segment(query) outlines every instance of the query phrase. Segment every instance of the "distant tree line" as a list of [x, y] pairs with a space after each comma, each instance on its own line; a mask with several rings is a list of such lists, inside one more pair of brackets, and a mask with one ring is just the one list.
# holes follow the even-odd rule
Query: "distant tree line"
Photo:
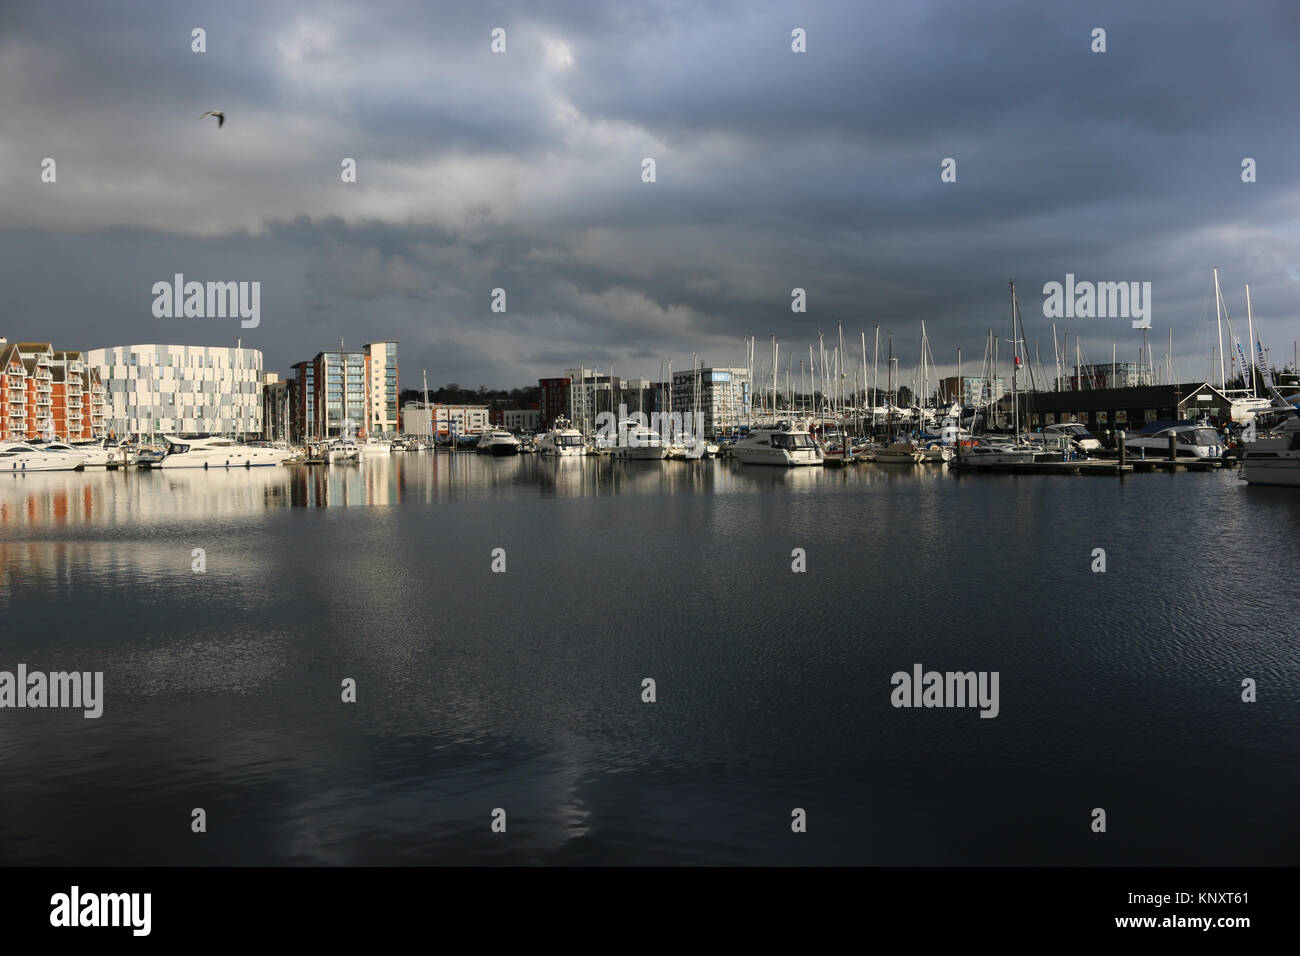
[[[440, 387], [428, 389], [429, 402], [457, 405], [480, 405], [503, 408], [525, 408], [540, 401], [540, 387], [535, 385], [508, 389], [490, 389], [482, 385], [475, 388], [463, 387], [456, 383], [449, 383]], [[423, 389], [402, 389], [399, 399], [400, 405], [424, 400]]]

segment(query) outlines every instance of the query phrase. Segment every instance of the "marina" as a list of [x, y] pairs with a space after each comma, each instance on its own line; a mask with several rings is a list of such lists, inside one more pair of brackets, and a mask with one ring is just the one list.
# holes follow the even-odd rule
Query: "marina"
[[[104, 672], [103, 717], [112, 738], [71, 733], [52, 712], [16, 739], [0, 728], [0, 758], [25, 795], [0, 817], [0, 838], [9, 862], [77, 862], [90, 847], [113, 847], [122, 863], [318, 864], [355, 862], [636, 863], [1286, 863], [1272, 820], [1288, 814], [1299, 779], [1294, 720], [1300, 640], [1286, 589], [1244, 588], [1225, 603], [1187, 555], [1212, 555], [1225, 581], [1265, 580], [1296, 559], [1300, 501], [1291, 489], [1248, 486], [1229, 468], [1134, 475], [1123, 481], [1057, 481], [997, 473], [972, 476], [945, 466], [768, 467], [728, 459], [625, 461], [609, 456], [484, 455], [446, 450], [369, 456], [358, 465], [61, 471], [0, 478], [0, 602], [12, 664]], [[1002, 707], [995, 721], [931, 710], [923, 723], [889, 707], [890, 675], [920, 661], [939, 670], [999, 670]], [[137, 799], [139, 788], [190, 801], [194, 779], [220, 780], [219, 812], [234, 836], [198, 844]], [[1072, 838], [1056, 818], [1075, 814], [1082, 775], [1126, 816], [1144, 815], [1140, 837], [1101, 845]], [[972, 796], [937, 813], [921, 762], [961, 775]], [[509, 844], [478, 835], [483, 805], [513, 811]], [[792, 846], [787, 829], [763, 821], [808, 806], [811, 839]], [[1245, 675], [1267, 690], [1253, 710], [1234, 703]], [[356, 678], [363, 703], [340, 714], [340, 677]], [[643, 677], [659, 680], [659, 710], [637, 702]], [[100, 795], [96, 815], [73, 812], [84, 792]], [[807, 551], [807, 573], [791, 573], [791, 548]], [[1107, 574], [1089, 569], [1096, 547], [1108, 552]], [[863, 825], [861, 806], [871, 805], [888, 826]], [[509, 555], [506, 574], [490, 570], [494, 547]], [[1252, 546], [1223, 548], [1224, 526]], [[206, 550], [206, 573], [193, 571], [193, 548]], [[131, 626], [104, 631], [87, 622], [121, 619]], [[1143, 598], [1154, 580], [1173, 603]], [[1069, 593], [1069, 614], [1048, 610]], [[1253, 746], [1234, 743], [1247, 725]]]

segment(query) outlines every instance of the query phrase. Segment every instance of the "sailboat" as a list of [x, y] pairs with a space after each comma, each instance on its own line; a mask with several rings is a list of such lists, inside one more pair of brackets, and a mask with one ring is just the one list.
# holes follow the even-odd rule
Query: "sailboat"
[[1014, 280], [1010, 280], [1012, 323], [1012, 339], [1013, 361], [1011, 382], [1012, 418], [1012, 432], [1010, 438], [982, 438], [976, 446], [970, 449], [967, 456], [973, 463], [994, 464], [1024, 464], [1033, 463], [1039, 450], [1037, 446], [1021, 441], [1020, 434], [1019, 398], [1017, 389], [1019, 372], [1022, 366], [1020, 347], [1023, 343], [1023, 325], [1020, 315]]

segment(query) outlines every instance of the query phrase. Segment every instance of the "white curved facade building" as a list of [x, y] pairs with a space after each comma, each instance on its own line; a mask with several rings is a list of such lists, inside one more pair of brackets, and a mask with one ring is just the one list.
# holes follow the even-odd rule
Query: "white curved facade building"
[[261, 435], [263, 422], [262, 391], [263, 357], [261, 351], [245, 348], [209, 347], [145, 344], [91, 350], [86, 353], [87, 365], [99, 370], [104, 388], [104, 427], [120, 435], [161, 433], [231, 435]]

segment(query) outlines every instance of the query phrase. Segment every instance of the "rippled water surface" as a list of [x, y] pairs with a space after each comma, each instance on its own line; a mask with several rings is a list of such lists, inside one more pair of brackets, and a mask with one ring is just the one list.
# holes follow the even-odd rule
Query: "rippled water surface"
[[[1300, 493], [1243, 486], [1231, 472], [1127, 477], [955, 476], [938, 469], [771, 470], [728, 463], [502, 460], [430, 452], [325, 469], [0, 476], [0, 669], [104, 671], [106, 703], [98, 721], [64, 710], [0, 709], [0, 861], [28, 863], [419, 864], [432, 863], [1293, 864], [1300, 861], [1300, 631], [1293, 569], [1300, 565]], [[917, 663], [928, 669], [999, 672], [999, 716], [982, 720], [975, 709], [894, 709], [890, 676]], [[207, 811], [208, 833], [190, 832], [194, 807]], [[492, 809], [506, 809], [507, 833], [490, 832]], [[807, 811], [807, 833], [791, 832], [792, 808]], [[357, 681], [357, 703], [340, 702], [343, 679]], [[1242, 679], [1257, 681], [1258, 702], [1242, 703]], [[1107, 810], [1107, 833], [1090, 830], [1095, 807]], [[645, 677], [657, 681], [657, 702], [640, 700]], [[794, 548], [806, 551], [807, 573], [791, 572]], [[205, 549], [207, 573], [191, 570], [193, 548]], [[505, 549], [506, 574], [490, 571], [495, 548]], [[1095, 548], [1105, 549], [1106, 573], [1091, 572]]]

